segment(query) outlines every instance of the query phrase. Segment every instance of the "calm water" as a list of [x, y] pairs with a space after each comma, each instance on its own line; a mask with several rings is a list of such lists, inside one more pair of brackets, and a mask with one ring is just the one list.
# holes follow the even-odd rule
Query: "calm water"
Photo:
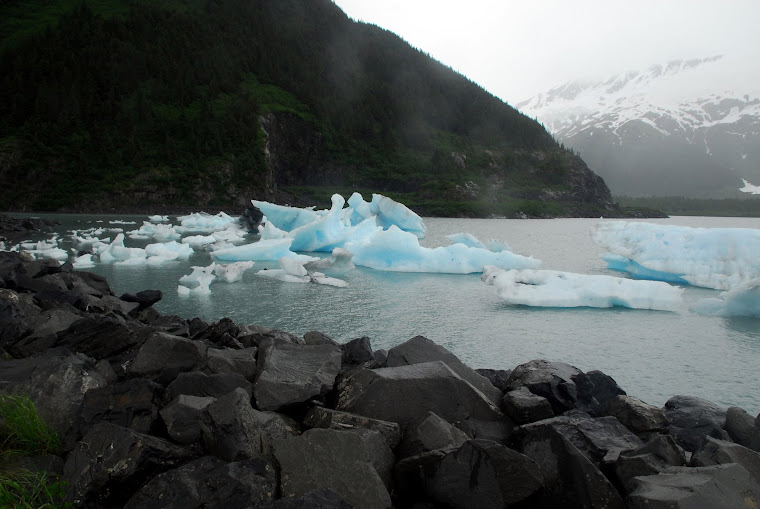
[[[392, 347], [416, 335], [423, 335], [447, 347], [472, 367], [508, 369], [535, 358], [565, 361], [585, 371], [597, 368], [612, 376], [629, 394], [659, 406], [674, 394], [687, 394], [706, 398], [724, 406], [740, 406], [755, 416], [760, 410], [760, 319], [703, 317], [689, 313], [688, 305], [701, 298], [719, 295], [717, 291], [689, 287], [684, 294], [684, 308], [675, 313], [620, 309], [546, 309], [507, 305], [496, 296], [495, 289], [482, 283], [479, 276], [391, 273], [359, 268], [345, 275], [348, 288], [292, 284], [255, 276], [255, 271], [278, 264], [259, 262], [237, 284], [214, 283], [210, 297], [179, 297], [176, 290], [178, 278], [190, 272], [189, 265], [209, 265], [210, 256], [197, 252], [188, 264], [177, 262], [159, 268], [101, 265], [89, 270], [106, 276], [117, 294], [155, 288], [164, 291], [164, 299], [155, 306], [161, 312], [213, 321], [227, 316], [240, 323], [258, 324], [299, 334], [317, 329], [342, 342], [364, 335], [369, 336], [375, 349]], [[430, 247], [448, 244], [445, 235], [466, 231], [484, 241], [493, 237], [507, 242], [513, 251], [543, 260], [542, 268], [593, 274], [612, 274], [598, 256], [603, 252], [591, 241], [590, 230], [599, 219], [511, 220], [487, 220], [431, 218], [425, 220], [429, 233], [423, 244]], [[677, 217], [653, 222], [691, 226], [760, 228], [760, 219]], [[129, 230], [138, 227], [145, 216], [55, 216], [62, 221], [61, 230], [107, 225], [109, 220], [136, 220], [138, 225], [111, 225]], [[141, 246], [145, 244], [127, 241], [127, 245]]]

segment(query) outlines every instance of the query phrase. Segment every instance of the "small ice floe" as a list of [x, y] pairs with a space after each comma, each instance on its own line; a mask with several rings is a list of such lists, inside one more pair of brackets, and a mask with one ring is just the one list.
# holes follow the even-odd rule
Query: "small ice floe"
[[484, 243], [471, 234], [467, 233], [458, 233], [445, 236], [450, 240], [451, 244], [462, 244], [469, 247], [480, 248], [495, 252], [510, 251], [509, 246], [503, 241], [492, 239]]
[[691, 306], [690, 310], [695, 313], [708, 316], [741, 316], [760, 317], [760, 277], [741, 284], [735, 288], [728, 291], [721, 292], [719, 298], [708, 298], [699, 300]]
[[289, 257], [283, 257], [278, 261], [282, 269], [271, 269], [258, 271], [255, 275], [267, 277], [290, 283], [313, 283], [337, 287], [346, 287], [347, 283], [340, 279], [329, 277], [320, 272], [309, 272], [299, 261]]
[[133, 225], [138, 224], [134, 221], [116, 220], [113, 220], [109, 221], [109, 224], [128, 225]]
[[245, 271], [253, 267], [254, 262], [250, 261], [244, 261], [227, 264], [220, 264], [212, 263], [205, 267], [193, 266], [191, 274], [185, 275], [180, 278], [178, 288], [178, 293], [183, 296], [192, 295], [207, 295], [211, 293], [210, 285], [214, 282], [221, 281], [229, 283], [233, 283], [241, 280]]
[[728, 290], [760, 276], [760, 230], [744, 228], [695, 228], [639, 222], [612, 221], [599, 223], [592, 232], [592, 238], [600, 246], [610, 251], [604, 257], [610, 269], [626, 271], [635, 277], [667, 281], [723, 290]]
[[148, 220], [153, 223], [157, 223], [168, 222], [170, 218], [166, 215], [152, 215], [148, 217]]
[[484, 282], [495, 287], [499, 297], [511, 304], [518, 305], [561, 308], [582, 307], [608, 308], [617, 306], [638, 309], [674, 311], [681, 305], [683, 289], [664, 282], [634, 280], [603, 275], [589, 275], [547, 270], [504, 270], [497, 267], [485, 267], [482, 276]]

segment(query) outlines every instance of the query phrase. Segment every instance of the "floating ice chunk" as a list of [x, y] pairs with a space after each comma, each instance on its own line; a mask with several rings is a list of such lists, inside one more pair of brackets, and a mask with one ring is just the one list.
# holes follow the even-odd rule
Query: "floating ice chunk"
[[496, 267], [486, 267], [482, 277], [483, 281], [495, 287], [499, 296], [511, 304], [546, 307], [588, 307], [605, 308], [617, 306], [639, 309], [674, 311], [680, 306], [683, 289], [658, 281], [640, 281], [603, 275], [588, 275], [546, 270], [503, 270]]
[[251, 200], [251, 203], [261, 211], [266, 216], [267, 222], [271, 222], [274, 226], [281, 230], [288, 232], [299, 227], [313, 222], [319, 218], [323, 213], [314, 211], [313, 207], [307, 208], [300, 208], [278, 205], [263, 201]]
[[127, 248], [124, 244], [124, 234], [119, 233], [110, 244], [105, 244], [93, 246], [99, 258], [102, 263], [111, 263], [123, 261], [133, 258], [138, 258], [145, 259], [146, 255], [145, 250], [141, 248]]
[[713, 298], [701, 299], [691, 306], [690, 310], [695, 313], [708, 316], [743, 316], [760, 317], [760, 277], [746, 282], [728, 291], [721, 292], [720, 298]]
[[77, 257], [73, 263], [74, 268], [77, 269], [91, 268], [96, 265], [92, 259], [93, 254], [88, 253]]
[[370, 204], [364, 200], [361, 194], [354, 192], [349, 198], [347, 202], [348, 203], [348, 207], [345, 212], [345, 217], [352, 225], [356, 225], [376, 214], [371, 209]]
[[321, 273], [316, 273], [300, 276], [288, 273], [286, 269], [271, 269], [267, 270], [262, 270], [257, 272], [256, 275], [270, 278], [289, 283], [312, 283], [337, 287], [346, 287], [348, 284], [344, 281], [339, 279], [328, 277]]
[[283, 257], [278, 260], [280, 265], [286, 273], [294, 276], [301, 277], [306, 276], [308, 273], [304, 266], [296, 260], [287, 257]]
[[446, 236], [452, 244], [463, 244], [469, 247], [474, 247], [486, 249], [493, 252], [510, 251], [510, 249], [508, 245], [502, 241], [492, 239], [484, 243], [471, 234], [467, 233], [459, 233]]
[[179, 221], [183, 231], [209, 231], [222, 230], [229, 224], [238, 220], [230, 216], [223, 212], [213, 215], [203, 212], [177, 217], [178, 222]]
[[191, 274], [182, 276], [179, 281], [178, 289], [178, 293], [184, 296], [192, 294], [199, 295], [205, 295], [210, 294], [210, 285], [216, 278], [213, 272], [217, 265], [213, 263], [205, 267], [193, 266]]
[[341, 247], [349, 240], [362, 238], [373, 235], [382, 228], [377, 226], [375, 217], [366, 220], [354, 226], [344, 219], [342, 210], [345, 200], [339, 195], [335, 193], [332, 197], [332, 207], [329, 212], [313, 222], [290, 231], [287, 235], [294, 239], [290, 250], [297, 251], [325, 251], [330, 252], [337, 247]]
[[507, 251], [495, 253], [486, 249], [469, 247], [462, 244], [456, 244], [444, 247], [428, 248], [420, 246], [418, 237], [393, 225], [390, 229], [378, 232], [372, 236], [346, 244], [345, 248], [353, 254], [353, 264], [387, 271], [414, 272], [454, 273], [462, 274], [482, 272], [484, 265], [494, 265], [505, 269], [518, 268], [538, 268], [540, 261], [531, 257], [526, 257]]
[[152, 215], [148, 217], [148, 218], [150, 222], [159, 223], [164, 222], [168, 222], [170, 218], [166, 215]]
[[347, 282], [339, 279], [326, 276], [324, 274], [317, 272], [309, 274], [310, 281], [318, 284], [331, 286], [343, 288], [348, 286]]
[[179, 243], [175, 241], [171, 241], [166, 243], [158, 243], [150, 244], [145, 247], [146, 256], [161, 258], [168, 260], [187, 260], [194, 252], [191, 246], [187, 244]]
[[356, 267], [352, 261], [353, 255], [349, 250], [339, 248], [335, 248], [330, 257], [306, 263], [304, 266], [308, 272], [313, 272], [318, 271], [328, 273], [332, 275], [342, 275]]
[[155, 224], [154, 227], [155, 230], [153, 234], [153, 238], [157, 240], [165, 240], [163, 241], [177, 240], [181, 239], [182, 235], [176, 230], [174, 226], [170, 225], [160, 224]]
[[726, 290], [760, 276], [760, 230], [739, 228], [697, 228], [636, 222], [600, 222], [591, 233], [594, 241], [615, 256], [606, 256], [609, 267], [614, 270], [630, 270], [632, 275], [647, 279], [656, 279], [688, 283], [692, 285]]
[[199, 249], [209, 245], [217, 242], [217, 239], [212, 235], [197, 235], [195, 236], [190, 236], [182, 238], [181, 243], [190, 245], [193, 248]]
[[275, 239], [279, 239], [287, 237], [288, 233], [284, 231], [277, 228], [274, 224], [270, 222], [266, 222], [260, 230], [260, 237], [262, 240]]
[[274, 239], [262, 240], [252, 243], [219, 250], [213, 252], [212, 257], [218, 261], [248, 261], [271, 260], [278, 260], [283, 257], [292, 257], [303, 263], [317, 259], [310, 256], [296, 254], [289, 249], [294, 239], [290, 238], [285, 238], [281, 239]]
[[129, 225], [133, 225], [138, 224], [134, 221], [115, 220], [111, 220], [110, 222], [109, 220], [109, 224], [114, 224]]
[[245, 271], [253, 267], [254, 263], [253, 261], [242, 261], [240, 262], [236, 262], [224, 265], [215, 264], [213, 272], [218, 278], [223, 280], [228, 283], [236, 282], [241, 280]]
[[370, 206], [370, 210], [376, 214], [378, 222], [384, 229], [388, 229], [393, 225], [397, 226], [401, 230], [413, 233], [419, 238], [424, 238], [426, 232], [426, 228], [421, 217], [402, 204], [380, 194], [374, 194]]

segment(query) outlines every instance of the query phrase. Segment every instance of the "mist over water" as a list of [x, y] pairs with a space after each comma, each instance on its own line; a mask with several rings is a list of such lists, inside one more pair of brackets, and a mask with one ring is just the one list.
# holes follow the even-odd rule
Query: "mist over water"
[[[598, 369], [613, 377], [628, 394], [659, 406], [676, 393], [703, 397], [724, 406], [739, 406], [754, 415], [760, 411], [760, 379], [756, 375], [760, 360], [760, 319], [704, 317], [688, 312], [689, 305], [701, 298], [718, 296], [719, 291], [686, 287], [683, 307], [674, 313], [624, 309], [557, 309], [510, 306], [498, 298], [493, 287], [486, 286], [477, 275], [457, 275], [383, 272], [359, 267], [345, 275], [347, 289], [309, 284], [290, 284], [254, 275], [259, 269], [278, 267], [277, 262], [257, 262], [240, 283], [212, 283], [210, 296], [178, 296], [177, 282], [193, 265], [206, 266], [212, 261], [207, 253], [195, 253], [188, 262], [172, 262], [159, 267], [99, 265], [90, 270], [107, 277], [116, 295], [148, 289], [162, 289], [165, 298], [154, 306], [163, 313], [214, 321], [226, 316], [240, 323], [257, 324], [298, 334], [318, 329], [341, 343], [360, 336], [369, 336], [375, 349], [388, 348], [421, 334], [448, 348], [473, 368], [511, 369], [536, 357], [567, 362], [585, 371]], [[422, 244], [428, 247], [449, 244], [445, 235], [467, 231], [483, 241], [493, 238], [507, 242], [514, 252], [542, 259], [542, 268], [590, 274], [623, 275], [609, 271], [599, 256], [603, 251], [592, 242], [589, 231], [600, 219], [519, 220], [426, 218], [428, 233]], [[689, 226], [760, 228], [760, 219], [680, 217], [648, 221]], [[56, 216], [62, 223], [60, 230], [108, 225], [108, 220], [144, 220], [144, 216], [70, 216]], [[128, 247], [146, 244], [127, 240]], [[104, 223], [90, 223], [98, 218]]]

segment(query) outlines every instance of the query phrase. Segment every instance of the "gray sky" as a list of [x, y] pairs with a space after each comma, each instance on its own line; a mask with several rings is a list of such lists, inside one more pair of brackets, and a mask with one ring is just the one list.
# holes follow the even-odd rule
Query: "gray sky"
[[438, 0], [333, 0], [350, 17], [380, 26], [397, 34], [411, 44], [468, 77], [502, 99], [512, 104], [570, 80], [582, 78], [601, 78], [628, 70], [643, 70], [651, 65], [675, 59], [701, 58], [721, 54], [746, 58], [747, 65], [758, 67], [760, 60], [760, 0]]

